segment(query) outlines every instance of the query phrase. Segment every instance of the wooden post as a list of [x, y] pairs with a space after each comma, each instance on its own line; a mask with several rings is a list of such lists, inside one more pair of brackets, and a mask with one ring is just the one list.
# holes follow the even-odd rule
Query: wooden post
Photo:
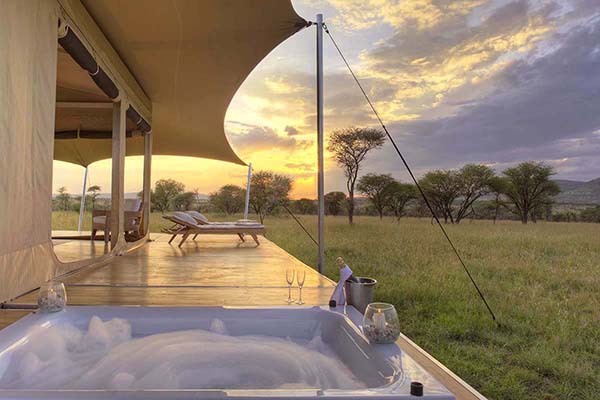
[[318, 268], [319, 273], [323, 273], [324, 269], [325, 255], [324, 228], [325, 217], [324, 208], [324, 158], [323, 149], [324, 145], [323, 110], [323, 14], [317, 14], [316, 30], [317, 35], [316, 37], [317, 41], [316, 46], [317, 52], [316, 57], [317, 97], [317, 139], [318, 161], [318, 183], [317, 187], [318, 195]]
[[127, 102], [123, 100], [113, 103], [112, 147], [112, 179], [110, 224], [111, 240], [111, 249], [115, 249], [118, 243], [124, 241], [123, 235], [124, 229], [124, 174], [126, 147], [126, 116]]
[[88, 166], [85, 166], [84, 177], [83, 182], [82, 195], [80, 205], [80, 212], [78, 226], [78, 231], [81, 235], [82, 229], [83, 220], [85, 209], [85, 197], [87, 182], [88, 170]]
[[251, 183], [252, 167], [252, 163], [249, 163], [248, 168], [247, 183], [247, 187], [245, 199], [244, 217], [247, 221], [249, 214], [249, 209], [250, 193]]
[[149, 234], [151, 204], [150, 194], [151, 190], [151, 173], [152, 151], [152, 142], [153, 138], [151, 132], [144, 134], [144, 158], [143, 181], [143, 219], [142, 234], [145, 235]]

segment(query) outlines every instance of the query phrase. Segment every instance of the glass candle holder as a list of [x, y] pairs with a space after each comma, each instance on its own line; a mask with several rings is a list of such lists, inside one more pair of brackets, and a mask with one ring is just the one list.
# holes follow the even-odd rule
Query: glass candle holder
[[382, 303], [370, 303], [367, 307], [364, 315], [363, 326], [363, 332], [370, 342], [379, 344], [392, 343], [396, 341], [400, 334], [400, 329], [398, 317], [395, 308], [392, 304]]
[[50, 281], [42, 284], [39, 290], [37, 301], [39, 310], [43, 312], [54, 312], [61, 311], [66, 306], [67, 300], [66, 290], [64, 284], [61, 282]]

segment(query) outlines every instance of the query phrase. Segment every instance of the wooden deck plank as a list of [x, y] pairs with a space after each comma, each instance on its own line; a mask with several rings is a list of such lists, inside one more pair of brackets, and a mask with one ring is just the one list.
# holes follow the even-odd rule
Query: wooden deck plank
[[98, 257], [108, 253], [109, 249], [105, 246], [103, 241], [98, 241], [92, 242], [89, 240], [77, 240], [55, 239], [53, 242], [54, 251], [59, 260], [64, 263], [76, 261]]
[[14, 310], [0, 309], [0, 330], [15, 322], [21, 318], [31, 313], [31, 311], [25, 310]]
[[[287, 268], [306, 272], [305, 287], [332, 287], [334, 283], [264, 238], [260, 247], [253, 243], [239, 241], [236, 237], [206, 236], [200, 241], [186, 243], [182, 248], [169, 244], [163, 240], [169, 235], [152, 235], [158, 239], [141, 248], [114, 259], [110, 264], [96, 268], [84, 270], [63, 279], [66, 284], [72, 286], [90, 285], [148, 287], [156, 286], [227, 287], [286, 287], [285, 275]], [[80, 254], [87, 242], [80, 242], [71, 246], [67, 243], [59, 246], [64, 257], [73, 257]], [[63, 254], [71, 250], [73, 254]]]
[[[169, 235], [152, 234], [153, 241], [142, 247], [115, 259], [106, 265], [82, 270], [63, 278], [67, 287], [68, 303], [72, 305], [95, 305], [108, 304], [113, 305], [198, 306], [239, 305], [260, 306], [285, 305], [288, 293], [285, 278], [286, 270], [290, 268], [299, 271], [305, 271], [306, 277], [303, 293], [304, 300], [310, 305], [327, 304], [334, 285], [332, 281], [298, 260], [268, 240], [263, 238], [260, 246], [249, 242], [242, 242], [235, 236], [207, 235], [185, 244], [182, 248], [167, 243]], [[97, 243], [93, 245], [88, 241], [75, 241], [57, 245], [64, 257], [72, 258], [84, 254], [86, 247], [89, 255], [99, 247]], [[37, 295], [35, 291], [17, 298], [6, 307], [35, 307]]]
[[[68, 305], [117, 305], [164, 306], [287, 306], [288, 288], [221, 287], [176, 288], [170, 287], [126, 287], [104, 286], [67, 286]], [[320, 305], [327, 304], [333, 288], [304, 288], [302, 292], [303, 299], [307, 305]], [[37, 292], [33, 292], [18, 298], [7, 306], [32, 306], [36, 304]], [[292, 297], [298, 300], [298, 289], [294, 288], [292, 292]]]
[[487, 400], [486, 398], [428, 353], [403, 334], [402, 333], [397, 342], [401, 349], [425, 369], [436, 379], [441, 383], [456, 396], [456, 400]]

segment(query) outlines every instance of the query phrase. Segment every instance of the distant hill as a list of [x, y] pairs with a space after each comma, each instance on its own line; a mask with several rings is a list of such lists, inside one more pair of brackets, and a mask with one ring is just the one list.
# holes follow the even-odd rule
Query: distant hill
[[588, 182], [582, 181], [567, 180], [559, 179], [555, 179], [554, 182], [558, 184], [561, 190], [561, 192], [567, 192], [578, 188], [581, 186], [586, 184]]
[[597, 178], [588, 182], [584, 182], [561, 180], [556, 180], [562, 191], [555, 199], [558, 204], [600, 204], [600, 178]]

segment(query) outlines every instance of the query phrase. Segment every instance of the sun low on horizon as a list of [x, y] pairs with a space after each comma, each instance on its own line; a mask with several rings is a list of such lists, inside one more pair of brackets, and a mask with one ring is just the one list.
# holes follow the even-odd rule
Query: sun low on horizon
[[[560, 179], [588, 180], [600, 176], [600, 161], [595, 157], [600, 147], [600, 115], [591, 99], [600, 87], [597, 71], [600, 66], [600, 4], [575, 0], [548, 1], [466, 0], [451, 2], [428, 0], [397, 1], [373, 0], [294, 0], [293, 4], [298, 14], [311, 21], [318, 12], [323, 12], [326, 24], [358, 76], [392, 134], [418, 174], [437, 168], [457, 168], [469, 162], [490, 165], [498, 171], [525, 160], [543, 161], [553, 166]], [[246, 79], [232, 100], [225, 119], [225, 131], [234, 151], [255, 170], [270, 170], [293, 178], [292, 198], [316, 198], [317, 151], [316, 146], [315, 29], [309, 27], [291, 37], [271, 52]], [[352, 126], [378, 127], [377, 122], [334, 48], [326, 35], [324, 51], [324, 117], [326, 137], [336, 129]], [[184, 157], [154, 156], [152, 162], [152, 181], [171, 178], [184, 183], [187, 189], [209, 194], [225, 184], [246, 185], [247, 167], [219, 161]], [[370, 154], [363, 172], [389, 173], [402, 180], [408, 179], [392, 150], [387, 143], [384, 148]], [[83, 167], [54, 161], [53, 192], [64, 185], [71, 194], [80, 194], [83, 176]], [[126, 161], [125, 192], [139, 192], [142, 187], [142, 157], [128, 157]], [[99, 185], [104, 193], [110, 191], [110, 159], [91, 164], [87, 185]], [[345, 190], [344, 174], [326, 152], [326, 191]]]

